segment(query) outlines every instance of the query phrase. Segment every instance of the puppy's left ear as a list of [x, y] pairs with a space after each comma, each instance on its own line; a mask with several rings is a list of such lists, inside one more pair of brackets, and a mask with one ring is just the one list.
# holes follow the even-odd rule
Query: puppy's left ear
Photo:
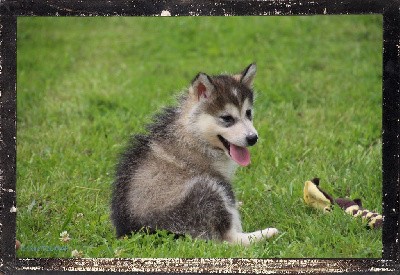
[[240, 76], [240, 82], [251, 88], [253, 85], [253, 81], [256, 74], [256, 64], [254, 63], [252, 63], [244, 70], [242, 72], [239, 76]]

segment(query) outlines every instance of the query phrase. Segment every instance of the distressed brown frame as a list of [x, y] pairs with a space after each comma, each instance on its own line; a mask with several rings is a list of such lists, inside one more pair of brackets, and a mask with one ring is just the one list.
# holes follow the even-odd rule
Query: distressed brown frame
[[[0, 272], [16, 274], [31, 270], [54, 271], [58, 274], [63, 271], [107, 271], [140, 273], [144, 272], [155, 273], [267, 273], [281, 274], [302, 273], [310, 274], [325, 273], [384, 272], [388, 274], [400, 274], [399, 232], [400, 150], [400, 0], [293, 0], [205, 1], [183, 0], [159, 1], [133, 0], [107, 1], [93, 0], [79, 1], [57, 0], [40, 0], [30, 1], [2, 0], [0, 4], [0, 189]], [[384, 217], [383, 232], [383, 259], [140, 259], [15, 259], [15, 238], [16, 213], [10, 209], [16, 206], [16, 39], [17, 16], [108, 16], [112, 15], [129, 16], [159, 16], [164, 11], [168, 11], [172, 16], [265, 15], [293, 16], [298, 15], [371, 14], [383, 14], [383, 40], [382, 127], [383, 213]]]

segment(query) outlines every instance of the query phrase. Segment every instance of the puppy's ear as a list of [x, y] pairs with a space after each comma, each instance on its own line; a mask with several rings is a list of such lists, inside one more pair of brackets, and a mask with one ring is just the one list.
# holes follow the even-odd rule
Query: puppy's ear
[[251, 63], [245, 70], [244, 69], [240, 75], [238, 75], [239, 79], [240, 82], [251, 88], [252, 87], [254, 78], [256, 74], [256, 65], [255, 63]]
[[215, 88], [213, 83], [211, 77], [206, 74], [202, 73], [199, 73], [193, 80], [190, 89], [190, 93], [200, 101], [201, 100], [208, 99], [211, 95], [213, 92]]

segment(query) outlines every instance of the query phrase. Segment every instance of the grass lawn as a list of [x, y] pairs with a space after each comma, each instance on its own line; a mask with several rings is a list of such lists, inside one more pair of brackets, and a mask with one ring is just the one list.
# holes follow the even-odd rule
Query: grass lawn
[[[305, 205], [302, 198], [304, 182], [314, 177], [321, 177], [321, 187], [335, 197], [361, 198], [366, 208], [381, 212], [381, 147], [382, 16], [357, 16], [168, 18], [18, 18], [17, 87], [17, 238], [23, 243], [17, 257], [71, 257], [74, 250], [77, 257], [231, 257], [235, 258], [316, 257], [382, 257], [381, 230], [365, 230], [363, 221], [345, 214], [337, 208], [330, 214], [324, 214]], [[256, 98], [254, 123], [260, 135], [259, 143], [251, 149], [252, 165], [238, 170], [234, 185], [238, 200], [243, 203], [240, 209], [245, 232], [275, 226], [282, 233], [277, 237], [246, 248], [219, 243], [194, 240], [189, 237], [176, 240], [162, 232], [158, 235], [135, 234], [130, 238], [116, 239], [109, 217], [109, 205], [115, 164], [130, 135], [143, 130], [151, 115], [163, 106], [175, 103], [174, 96], [184, 89], [199, 71], [215, 74], [222, 72], [238, 72], [253, 61], [257, 62], [258, 70], [255, 82]], [[61, 241], [59, 234], [67, 230], [70, 240]]]

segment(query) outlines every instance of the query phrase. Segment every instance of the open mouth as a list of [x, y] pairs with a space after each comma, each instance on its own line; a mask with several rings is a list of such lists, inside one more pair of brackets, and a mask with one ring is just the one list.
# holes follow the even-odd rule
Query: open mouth
[[250, 164], [250, 155], [249, 150], [245, 147], [238, 146], [232, 143], [231, 143], [220, 135], [218, 135], [218, 137], [221, 142], [227, 150], [228, 155], [236, 162], [240, 165], [242, 166], [246, 166]]
[[230, 143], [224, 138], [220, 135], [218, 135], [218, 137], [221, 142], [228, 151], [228, 152], [230, 156]]

